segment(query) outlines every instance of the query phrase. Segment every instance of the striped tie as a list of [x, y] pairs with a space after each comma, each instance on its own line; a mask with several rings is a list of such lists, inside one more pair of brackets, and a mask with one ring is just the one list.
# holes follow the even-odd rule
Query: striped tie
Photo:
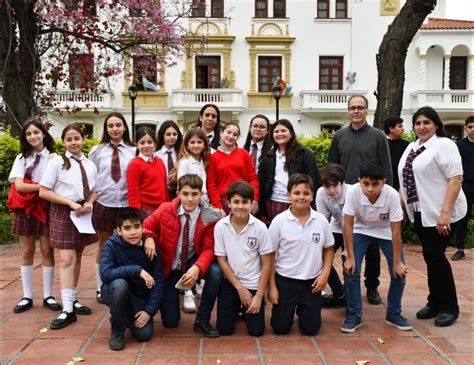
[[413, 171], [413, 160], [425, 150], [425, 145], [416, 150], [412, 150], [407, 157], [405, 165], [402, 170], [403, 185], [406, 190], [407, 194], [407, 203], [410, 204], [418, 201], [418, 199]]
[[41, 158], [41, 154], [36, 154], [36, 157], [34, 161], [33, 165], [32, 165], [26, 169], [24, 177], [26, 179], [32, 180], [32, 173], [34, 170], [39, 164]]
[[83, 188], [83, 201], [87, 201], [90, 196], [91, 193], [86, 172], [81, 160], [81, 159], [78, 158], [74, 156], [71, 157], [78, 162], [80, 168], [82, 180]]

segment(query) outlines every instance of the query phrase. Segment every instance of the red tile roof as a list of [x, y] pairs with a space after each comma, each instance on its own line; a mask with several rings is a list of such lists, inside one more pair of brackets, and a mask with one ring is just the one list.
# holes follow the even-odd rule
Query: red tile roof
[[429, 18], [428, 23], [422, 24], [421, 29], [459, 29], [474, 29], [474, 21], [462, 20], [451, 19], [439, 18]]

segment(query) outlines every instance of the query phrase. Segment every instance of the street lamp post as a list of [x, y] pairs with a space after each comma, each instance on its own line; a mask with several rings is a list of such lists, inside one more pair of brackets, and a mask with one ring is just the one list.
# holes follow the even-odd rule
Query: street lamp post
[[273, 96], [276, 102], [276, 121], [279, 120], [279, 101], [282, 95], [282, 89], [280, 85], [275, 85], [277, 86], [273, 86], [272, 90]]
[[129, 87], [128, 90], [129, 97], [131, 101], [132, 121], [132, 139], [134, 142], [135, 138], [135, 100], [137, 97], [137, 89], [136, 85], [132, 83]]

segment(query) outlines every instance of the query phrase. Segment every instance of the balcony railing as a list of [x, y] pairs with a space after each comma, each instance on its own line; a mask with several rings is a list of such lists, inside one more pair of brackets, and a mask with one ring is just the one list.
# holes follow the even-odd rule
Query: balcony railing
[[474, 103], [474, 90], [418, 90], [411, 93], [413, 100], [412, 108], [415, 110], [422, 106], [429, 105], [435, 109], [444, 110], [472, 110]]
[[367, 91], [347, 90], [302, 90], [299, 94], [301, 98], [301, 112], [322, 111], [347, 111], [347, 102], [352, 95], [362, 95], [366, 96]]
[[221, 110], [238, 111], [243, 110], [243, 95], [242, 90], [238, 89], [177, 89], [172, 91], [172, 109], [180, 111], [191, 110], [199, 110], [205, 103], [212, 103], [217, 105]]
[[83, 109], [92, 109], [96, 108], [98, 109], [111, 107], [111, 94], [100, 94], [88, 91], [83, 92], [79, 90], [52, 89], [47, 92], [53, 94], [54, 106], [61, 109], [68, 107], [77, 107]]

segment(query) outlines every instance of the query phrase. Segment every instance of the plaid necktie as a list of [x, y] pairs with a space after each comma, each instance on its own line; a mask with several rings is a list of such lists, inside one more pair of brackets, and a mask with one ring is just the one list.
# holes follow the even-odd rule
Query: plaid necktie
[[256, 143], [255, 142], [252, 146], [251, 151], [251, 158], [256, 169], [257, 163], [257, 157], [258, 147]]
[[405, 187], [407, 194], [407, 203], [410, 204], [418, 201], [418, 199], [413, 171], [413, 160], [425, 150], [425, 146], [423, 146], [416, 150], [416, 151], [412, 149], [407, 157], [405, 165], [402, 170], [403, 186]]
[[24, 178], [31, 180], [32, 178], [32, 173], [34, 169], [38, 166], [41, 158], [41, 156], [40, 154], [36, 154], [36, 157], [33, 164], [26, 169]]
[[172, 151], [166, 151], [167, 156], [168, 154], [167, 161], [168, 174], [170, 174], [172, 169], [174, 168], [174, 163], [172, 157]]
[[71, 156], [72, 158], [78, 162], [80, 168], [82, 180], [83, 188], [83, 192], [84, 198], [83, 196], [84, 201], [87, 201], [91, 193], [90, 189], [86, 172], [81, 160], [81, 159], [78, 158], [74, 156]]
[[111, 178], [116, 182], [120, 181], [121, 175], [120, 165], [119, 150], [119, 146], [112, 143], [111, 146], [113, 150], [112, 156], [111, 159]]
[[182, 237], [181, 258], [181, 270], [184, 272], [182, 273], [186, 272], [188, 256], [189, 244], [190, 222], [190, 215], [186, 213], [184, 214], [186, 219], [186, 220], [184, 225], [182, 229]]

